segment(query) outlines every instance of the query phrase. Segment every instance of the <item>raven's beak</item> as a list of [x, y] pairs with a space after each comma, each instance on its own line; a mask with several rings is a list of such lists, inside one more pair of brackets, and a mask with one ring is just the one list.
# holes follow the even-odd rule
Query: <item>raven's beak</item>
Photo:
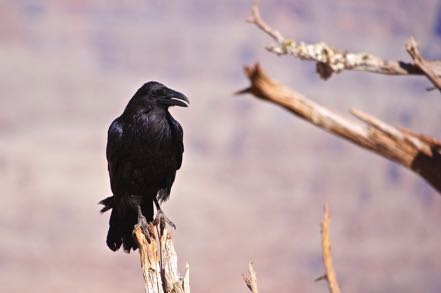
[[177, 106], [186, 107], [190, 104], [189, 100], [186, 96], [179, 92], [169, 89], [168, 89], [165, 97], [159, 99], [160, 103], [170, 106]]

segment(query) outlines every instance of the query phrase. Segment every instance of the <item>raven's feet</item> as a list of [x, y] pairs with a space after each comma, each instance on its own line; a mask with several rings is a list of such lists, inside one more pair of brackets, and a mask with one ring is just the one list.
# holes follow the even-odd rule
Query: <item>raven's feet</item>
[[176, 229], [176, 227], [174, 223], [167, 217], [161, 209], [158, 209], [157, 212], [154, 222], [154, 225], [160, 225], [158, 226], [162, 229], [160, 230], [164, 230], [166, 223], [174, 229]]
[[146, 218], [141, 214], [142, 215], [138, 215], [138, 223], [137, 223], [142, 230], [145, 236], [150, 235], [149, 226], [149, 225]]

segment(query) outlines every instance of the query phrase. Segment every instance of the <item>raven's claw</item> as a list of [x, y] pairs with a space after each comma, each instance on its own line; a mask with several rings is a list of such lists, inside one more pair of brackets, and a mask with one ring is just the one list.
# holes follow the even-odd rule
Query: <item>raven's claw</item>
[[164, 230], [166, 223], [174, 229], [176, 229], [176, 225], [167, 217], [161, 209], [160, 208], [157, 212], [157, 214], [154, 220], [154, 225], [160, 225], [158, 226], [162, 229], [160, 230]]
[[146, 234], [146, 236], [150, 235], [149, 229], [149, 225], [145, 217], [141, 215], [140, 217], [138, 214], [138, 224], [142, 230], [145, 236]]

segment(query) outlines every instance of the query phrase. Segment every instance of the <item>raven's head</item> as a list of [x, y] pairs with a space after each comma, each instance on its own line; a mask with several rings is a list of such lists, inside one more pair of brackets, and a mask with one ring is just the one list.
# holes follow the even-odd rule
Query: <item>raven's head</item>
[[140, 102], [145, 105], [158, 106], [167, 108], [170, 106], [175, 106], [188, 107], [189, 101], [187, 97], [181, 93], [168, 88], [162, 84], [154, 81], [151, 81], [144, 84], [135, 94], [133, 98], [135, 100], [139, 103]]

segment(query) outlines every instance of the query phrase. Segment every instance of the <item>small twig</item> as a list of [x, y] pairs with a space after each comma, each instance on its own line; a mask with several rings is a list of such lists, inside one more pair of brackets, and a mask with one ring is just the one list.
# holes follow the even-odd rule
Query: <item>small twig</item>
[[259, 0], [255, 0], [254, 4], [252, 6], [251, 11], [252, 13], [250, 17], [246, 19], [247, 22], [255, 24], [256, 26], [266, 33], [278, 43], [282, 43], [284, 41], [284, 37], [282, 36], [280, 32], [277, 31], [272, 29], [266, 22], [264, 22], [260, 15], [259, 6]]
[[322, 254], [323, 262], [325, 269], [325, 275], [315, 280], [322, 279], [326, 279], [330, 293], [339, 293], [340, 289], [337, 280], [333, 264], [331, 253], [331, 247], [329, 235], [329, 229], [330, 217], [328, 207], [326, 204], [324, 208], [323, 220], [321, 224], [322, 246]]
[[[265, 48], [270, 52], [280, 55], [291, 55], [300, 59], [316, 62], [316, 69], [321, 78], [326, 79], [330, 78], [333, 73], [338, 73], [344, 70], [349, 70], [364, 71], [382, 74], [392, 75], [427, 74], [418, 66], [411, 63], [401, 61], [385, 60], [371, 54], [365, 53], [351, 53], [344, 50], [336, 49], [322, 42], [313, 44], [308, 44], [290, 39], [284, 38], [280, 32], [274, 29], [264, 21], [261, 17], [259, 9], [259, 1], [256, 0], [252, 6], [251, 11], [251, 16], [247, 18], [247, 22], [254, 24], [274, 40], [277, 44]], [[441, 62], [437, 61], [426, 61], [425, 66], [433, 71], [435, 76], [441, 76]]]
[[242, 274], [244, 280], [249, 290], [253, 293], [258, 293], [257, 281], [256, 274], [255, 270], [254, 270], [252, 262], [250, 260], [248, 268], [248, 275]]
[[320, 276], [315, 279], [314, 278], [314, 282], [323, 281], [321, 280], [326, 280], [327, 276], [325, 275], [327, 274], [323, 275]]
[[421, 70], [434, 85], [437, 88], [441, 91], [441, 78], [438, 77], [434, 72], [428, 63], [421, 55], [418, 48], [418, 44], [417, 43], [413, 37], [411, 37], [406, 43], [406, 49], [409, 54], [412, 58], [415, 65], [421, 69]]
[[184, 292], [186, 293], [190, 293], [189, 274], [190, 276], [190, 266], [187, 262], [186, 264], [185, 268], [185, 272], [183, 280], [183, 284]]

